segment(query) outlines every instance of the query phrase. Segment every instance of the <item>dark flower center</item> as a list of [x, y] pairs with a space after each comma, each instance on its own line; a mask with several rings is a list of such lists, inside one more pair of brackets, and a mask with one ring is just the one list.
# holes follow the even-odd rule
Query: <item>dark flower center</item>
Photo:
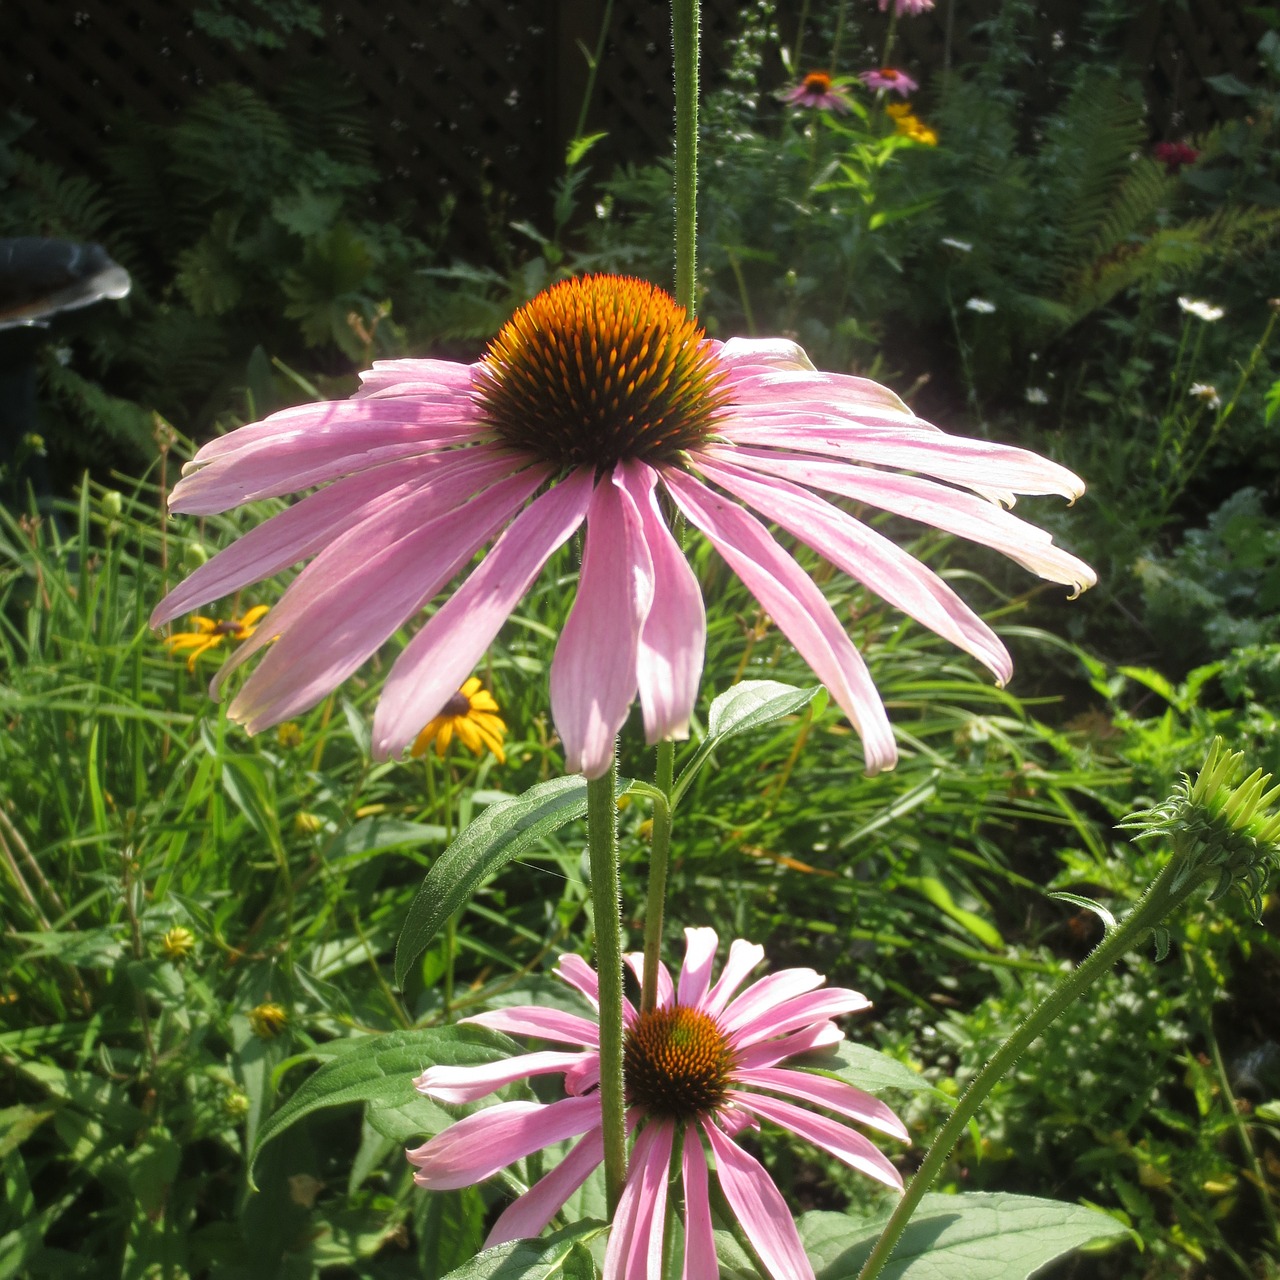
[[723, 372], [705, 342], [702, 330], [667, 293], [645, 282], [627, 277], [599, 275], [571, 279], [552, 286], [518, 310], [491, 342], [477, 369], [477, 396], [488, 421], [501, 441], [565, 468], [587, 465], [604, 470], [627, 458], [666, 463], [708, 440], [729, 397]]
[[438, 714], [437, 719], [464, 717], [468, 715], [472, 709], [469, 697], [460, 691], [450, 697]]
[[624, 1047], [624, 1071], [628, 1104], [642, 1107], [648, 1115], [677, 1119], [690, 1119], [713, 1110], [724, 1103], [736, 1057], [725, 1034], [713, 1018], [696, 1009], [676, 1005], [642, 1012], [627, 1031]]
[[831, 78], [826, 72], [813, 72], [805, 76], [802, 87], [812, 96], [821, 96], [829, 92], [832, 84]]

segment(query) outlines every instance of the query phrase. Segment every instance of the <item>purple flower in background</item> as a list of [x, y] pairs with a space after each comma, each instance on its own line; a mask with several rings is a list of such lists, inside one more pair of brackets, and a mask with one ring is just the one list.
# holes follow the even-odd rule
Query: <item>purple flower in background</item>
[[858, 76], [859, 80], [871, 89], [896, 92], [905, 98], [917, 90], [918, 84], [904, 72], [891, 67], [882, 67], [861, 72]]
[[909, 15], [913, 16], [934, 9], [934, 0], [879, 0], [879, 8], [881, 12], [887, 11], [892, 3], [896, 16]]
[[850, 107], [846, 91], [842, 88], [833, 84], [832, 78], [827, 72], [812, 72], [805, 76], [801, 84], [783, 94], [783, 101], [798, 106], [848, 112]]

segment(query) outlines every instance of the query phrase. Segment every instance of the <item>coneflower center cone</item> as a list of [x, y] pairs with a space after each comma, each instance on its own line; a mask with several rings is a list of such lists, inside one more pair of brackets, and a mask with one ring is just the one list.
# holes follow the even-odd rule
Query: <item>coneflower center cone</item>
[[627, 1031], [624, 1046], [624, 1072], [628, 1104], [642, 1107], [649, 1115], [686, 1121], [717, 1108], [725, 1099], [736, 1057], [723, 1031], [713, 1018], [697, 1009], [676, 1005], [643, 1011]]
[[476, 395], [488, 422], [501, 441], [566, 469], [587, 465], [603, 471], [628, 458], [655, 463], [670, 462], [713, 436], [717, 417], [729, 400], [724, 376], [697, 323], [665, 291], [638, 279], [608, 275], [572, 278], [550, 287], [518, 310], [491, 342], [476, 371]]

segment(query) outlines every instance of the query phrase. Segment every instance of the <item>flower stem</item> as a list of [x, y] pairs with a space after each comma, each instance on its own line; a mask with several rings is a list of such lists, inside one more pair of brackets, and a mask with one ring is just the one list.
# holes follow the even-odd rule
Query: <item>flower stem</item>
[[665, 806], [655, 800], [651, 832], [651, 848], [648, 893], [646, 907], [644, 945], [644, 973], [641, 1008], [646, 1011], [655, 1008], [657, 1000], [657, 979], [663, 933], [665, 895], [670, 858], [670, 844], [672, 824], [671, 796], [674, 776], [674, 744], [670, 739], [658, 743], [655, 777], [656, 787], [668, 798]]
[[623, 1067], [623, 984], [620, 906], [620, 882], [616, 818], [616, 757], [603, 777], [587, 781], [590, 878], [599, 989], [600, 1027], [600, 1089], [607, 1203], [611, 1216], [616, 1210], [626, 1176], [626, 1142]]
[[881, 1272], [924, 1194], [929, 1190], [968, 1124], [994, 1086], [1049, 1024], [1113, 967], [1118, 960], [1189, 897], [1206, 876], [1188, 875], [1182, 858], [1174, 856], [1150, 884], [1131, 912], [1109, 931], [1085, 960], [1064, 978], [1042, 1004], [1023, 1021], [969, 1085], [947, 1122], [942, 1127], [856, 1279], [871, 1280]]
[[699, 0], [672, 0], [675, 95], [675, 299], [691, 315], [695, 313], [697, 152], [698, 136], [699, 30]]

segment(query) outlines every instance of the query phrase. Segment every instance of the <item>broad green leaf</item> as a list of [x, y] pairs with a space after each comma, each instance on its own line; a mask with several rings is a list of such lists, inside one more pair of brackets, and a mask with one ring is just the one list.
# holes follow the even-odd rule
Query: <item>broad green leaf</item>
[[483, 1252], [446, 1276], [444, 1280], [571, 1280], [594, 1280], [598, 1273], [584, 1244], [606, 1228], [600, 1223], [577, 1223], [544, 1239], [514, 1241]]
[[[443, 923], [466, 903], [483, 881], [546, 836], [587, 813], [587, 783], [581, 776], [571, 776], [536, 785], [521, 795], [491, 805], [457, 837], [432, 866], [410, 906], [396, 949], [395, 980], [402, 985], [414, 961], [421, 955]], [[619, 780], [618, 796], [630, 786], [629, 780]]]
[[475, 1065], [491, 1062], [510, 1055], [514, 1048], [503, 1038], [481, 1028], [450, 1027], [437, 1029], [399, 1031], [353, 1040], [345, 1051], [319, 1068], [262, 1126], [250, 1156], [249, 1177], [264, 1145], [300, 1120], [318, 1110], [351, 1103], [367, 1103], [375, 1110], [404, 1108], [420, 1097], [413, 1088], [413, 1080], [429, 1065]]
[[816, 1053], [786, 1064], [831, 1075], [868, 1093], [877, 1095], [889, 1090], [909, 1092], [927, 1092], [946, 1100], [949, 1105], [954, 1105], [954, 1100], [939, 1090], [921, 1075], [902, 1062], [868, 1046], [844, 1040], [830, 1052]]
[[814, 714], [820, 714], [826, 704], [826, 690], [821, 686], [797, 689], [775, 680], [744, 681], [732, 686], [713, 701], [709, 710], [707, 735], [683, 770], [673, 790], [673, 808], [718, 745], [731, 737], [760, 728], [801, 712], [812, 703], [816, 703]]
[[[1129, 1234], [1127, 1228], [1108, 1215], [1073, 1204], [1002, 1193], [974, 1193], [954, 1196], [935, 1194], [925, 1196], [878, 1280], [1025, 1280], [1048, 1263], [1084, 1245]], [[872, 1223], [829, 1212], [803, 1214], [796, 1224], [818, 1280], [854, 1280], [888, 1217]]]

